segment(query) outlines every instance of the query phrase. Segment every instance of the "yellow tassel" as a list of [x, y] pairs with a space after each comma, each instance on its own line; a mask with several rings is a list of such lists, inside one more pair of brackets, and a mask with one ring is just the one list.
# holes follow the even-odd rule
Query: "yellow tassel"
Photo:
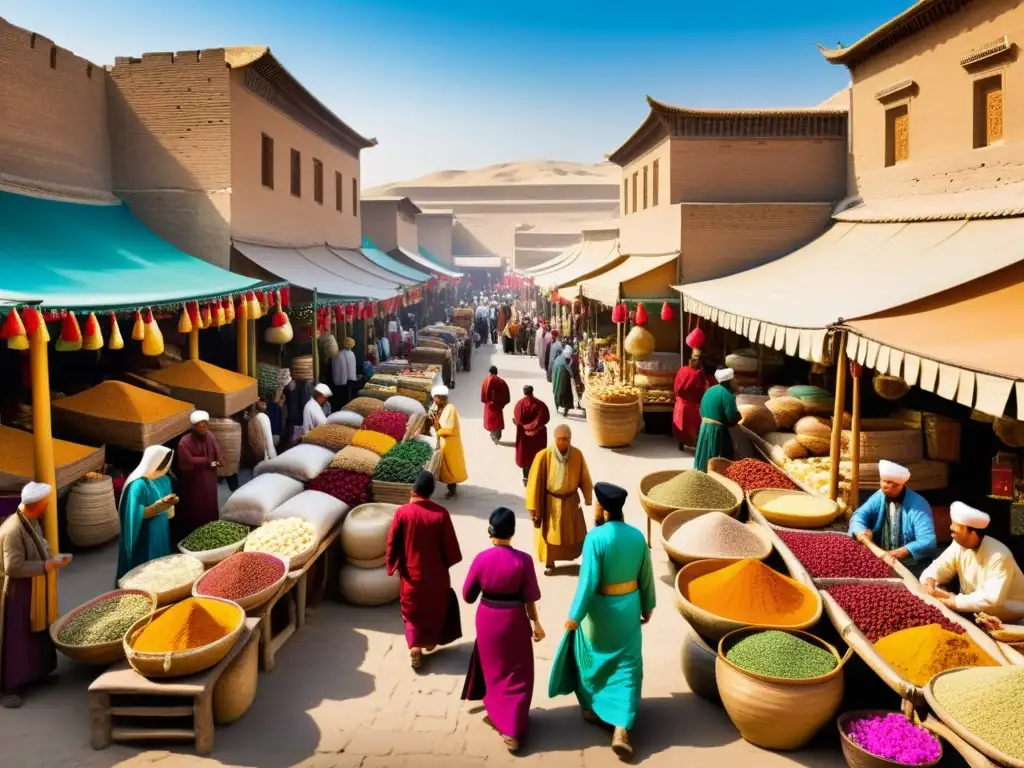
[[233, 297], [229, 296], [225, 301], [225, 306], [224, 310], [225, 316], [225, 323], [230, 324], [234, 322], [235, 318], [235, 309]]
[[120, 331], [118, 322], [114, 313], [110, 313], [110, 336], [108, 344], [108, 348], [111, 350], [120, 350], [124, 348], [124, 343], [122, 335]]
[[191, 333], [193, 327], [187, 310], [183, 308], [180, 315], [177, 329], [178, 333], [185, 335]]
[[222, 301], [218, 300], [215, 307], [214, 314], [214, 326], [218, 328], [224, 326], [226, 322], [225, 311]]
[[246, 299], [243, 297], [239, 303], [235, 315], [237, 321], [246, 321], [248, 318], [248, 308]]
[[142, 351], [144, 355], [152, 357], [159, 356], [164, 353], [164, 343], [161, 331], [155, 319], [151, 316], [150, 321], [144, 324], [144, 336], [142, 344]]
[[143, 341], [145, 338], [145, 324], [141, 312], [137, 311], [136, 310], [134, 324], [132, 332], [132, 339], [136, 341]]
[[13, 336], [7, 340], [7, 347], [12, 350], [19, 351], [24, 351], [29, 349], [29, 340], [27, 335]]
[[258, 301], [255, 297], [254, 293], [250, 293], [247, 304], [247, 319], [258, 320], [261, 316], [260, 306]]
[[83, 349], [89, 351], [96, 351], [101, 350], [104, 346], [104, 342], [101, 329], [97, 319], [94, 313], [90, 313], [86, 319], [83, 330]]
[[203, 307], [200, 313], [200, 316], [202, 320], [202, 329], [207, 329], [212, 326], [213, 322], [210, 305], [206, 303]]

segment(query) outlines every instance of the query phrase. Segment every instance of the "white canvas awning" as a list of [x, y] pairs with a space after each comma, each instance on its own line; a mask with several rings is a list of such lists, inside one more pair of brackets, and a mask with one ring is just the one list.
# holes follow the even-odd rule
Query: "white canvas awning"
[[416, 268], [426, 270], [442, 276], [453, 277], [461, 277], [462, 274], [433, 261], [422, 255], [411, 250], [399, 247], [388, 253], [389, 255], [396, 256], [402, 256]]
[[535, 283], [546, 288], [559, 289], [560, 293], [564, 293], [563, 289], [575, 285], [581, 281], [602, 273], [620, 263], [626, 258], [619, 250], [619, 241], [616, 236], [605, 239], [586, 240], [578, 246], [579, 250], [573, 256], [571, 260], [554, 270], [543, 274], [535, 275]]
[[496, 269], [502, 267], [502, 261], [500, 256], [488, 255], [481, 255], [477, 256], [453, 256], [454, 266], [462, 268], [487, 269]]
[[[609, 307], [619, 301], [621, 286], [635, 279], [643, 276], [661, 267], [675, 262], [679, 255], [678, 251], [667, 254], [651, 255], [631, 255], [616, 266], [596, 276], [581, 281], [580, 286], [584, 297], [594, 299]], [[662, 290], [667, 293], [669, 284], [679, 276], [674, 272]]]

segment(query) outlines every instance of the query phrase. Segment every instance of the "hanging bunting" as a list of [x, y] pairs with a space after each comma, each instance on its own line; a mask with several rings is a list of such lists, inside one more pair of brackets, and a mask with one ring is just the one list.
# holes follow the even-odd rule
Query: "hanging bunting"
[[136, 310], [132, 333], [132, 339], [136, 341], [143, 341], [145, 337], [145, 323], [141, 312]]
[[214, 304], [213, 315], [213, 326], [219, 328], [226, 324], [226, 317], [224, 305], [224, 301], [222, 299], [218, 299]]
[[349, 303], [345, 308], [345, 315], [346, 319], [350, 321], [355, 319], [355, 314], [356, 312], [355, 305]]
[[290, 308], [290, 288], [286, 286], [280, 289], [280, 304], [286, 308]]
[[233, 297], [228, 296], [224, 301], [225, 324], [232, 324], [235, 320], [235, 305]]
[[178, 321], [177, 330], [179, 334], [187, 335], [191, 333], [194, 327], [187, 308], [183, 308]]
[[56, 349], [61, 352], [70, 351], [77, 351], [82, 349], [83, 341], [80, 327], [74, 313], [70, 312], [63, 318], [61, 329], [61, 333], [56, 343]]
[[211, 305], [207, 303], [203, 306], [201, 314], [202, 322], [202, 328], [205, 329], [212, 327], [213, 323], [213, 319]]
[[110, 326], [108, 348], [111, 350], [120, 350], [124, 348], [124, 343], [115, 313], [111, 312], [109, 315], [109, 320]]
[[12, 308], [9, 312], [0, 330], [0, 339], [7, 339], [7, 345], [9, 349], [21, 351], [29, 349], [29, 341], [25, 326], [21, 318], [16, 309]]
[[104, 341], [99, 323], [94, 313], [90, 313], [86, 318], [83, 329], [83, 336], [82, 349], [89, 351], [97, 351], [102, 349], [104, 345]]
[[156, 357], [164, 353], [164, 343], [161, 331], [151, 309], [147, 309], [145, 314], [144, 325], [144, 337], [142, 343], [142, 351], [145, 356]]
[[674, 314], [670, 303], [666, 301], [662, 306], [660, 316], [662, 321], [670, 321], [674, 319]]

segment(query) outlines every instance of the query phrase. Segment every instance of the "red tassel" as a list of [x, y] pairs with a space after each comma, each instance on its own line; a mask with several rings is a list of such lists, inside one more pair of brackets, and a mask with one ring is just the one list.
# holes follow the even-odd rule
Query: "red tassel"
[[355, 318], [356, 310], [355, 305], [350, 304], [345, 307], [345, 315], [348, 320], [352, 320]]
[[671, 306], [668, 302], [664, 302], [660, 314], [661, 320], [665, 321], [669, 321], [673, 320], [674, 316], [673, 311]]
[[334, 311], [335, 321], [338, 323], [344, 323], [345, 321], [344, 308], [340, 305], [334, 305]]
[[26, 328], [16, 309], [11, 308], [0, 330], [0, 339], [7, 339], [26, 336]]
[[648, 322], [648, 314], [642, 302], [640, 302], [635, 312], [635, 324], [642, 326]]
[[273, 307], [277, 306], [277, 292], [268, 292], [268, 306]]
[[287, 324], [288, 320], [287, 316], [284, 311], [279, 308], [273, 314], [271, 320], [271, 326], [275, 328], [281, 327]]
[[152, 323], [154, 320], [153, 311], [148, 307], [145, 312], [144, 318], [144, 322], [147, 324]]
[[611, 317], [613, 323], [618, 324], [625, 322], [625, 316], [624, 305], [618, 304], [612, 308]]
[[290, 288], [286, 286], [280, 289], [280, 302], [283, 307], [290, 307]]
[[211, 305], [209, 304], [205, 304], [202, 311], [203, 328], [207, 328], [211, 327], [213, 321]]
[[199, 310], [198, 302], [188, 302], [186, 306], [191, 324], [193, 328], [198, 328], [200, 325]]
[[60, 338], [67, 343], [74, 344], [80, 343], [82, 339], [80, 328], [76, 318], [73, 312], [69, 312], [65, 317], [62, 323], [62, 328]]

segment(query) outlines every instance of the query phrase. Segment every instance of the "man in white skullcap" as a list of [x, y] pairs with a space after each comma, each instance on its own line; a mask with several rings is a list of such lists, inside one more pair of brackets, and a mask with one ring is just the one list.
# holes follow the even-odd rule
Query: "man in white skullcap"
[[458, 484], [466, 481], [468, 477], [462, 443], [459, 416], [455, 406], [449, 402], [449, 388], [440, 383], [431, 390], [433, 405], [430, 410], [430, 417], [438, 439], [439, 448], [442, 452], [442, 462], [437, 475], [439, 480], [447, 486], [446, 498], [453, 498], [456, 494]]
[[332, 391], [326, 384], [318, 383], [314, 388], [311, 399], [304, 406], [303, 412], [302, 435], [307, 433], [316, 427], [327, 423], [327, 416], [325, 412], [324, 405], [332, 395]]
[[715, 372], [716, 383], [705, 392], [700, 403], [701, 424], [695, 449], [694, 468], [706, 473], [710, 459], [719, 457], [731, 458], [733, 454], [733, 446], [729, 429], [739, 423], [741, 416], [738, 410], [735, 396], [730, 386], [735, 372], [730, 368], [723, 368]]
[[931, 507], [923, 497], [907, 487], [911, 474], [907, 468], [886, 459], [879, 462], [880, 489], [873, 494], [856, 510], [851, 519], [849, 533], [860, 540], [872, 542], [885, 551], [888, 556], [900, 562], [916, 575], [934, 558], [937, 550], [937, 541]]
[[[1007, 622], [1014, 622], [1024, 619], [1024, 574], [1006, 545], [986, 534], [990, 521], [989, 515], [956, 500], [950, 507], [952, 543], [922, 574], [921, 581], [926, 591], [949, 608], [960, 613], [983, 613]], [[959, 594], [954, 595], [942, 587], [951, 583], [955, 577], [959, 582]]]
[[209, 432], [209, 414], [204, 411], [195, 411], [191, 416], [192, 430], [179, 441], [176, 456], [179, 471], [178, 480], [180, 502], [171, 523], [172, 541], [180, 541], [198, 528], [219, 518], [218, 484], [218, 468], [223, 465], [223, 455], [216, 436]]

